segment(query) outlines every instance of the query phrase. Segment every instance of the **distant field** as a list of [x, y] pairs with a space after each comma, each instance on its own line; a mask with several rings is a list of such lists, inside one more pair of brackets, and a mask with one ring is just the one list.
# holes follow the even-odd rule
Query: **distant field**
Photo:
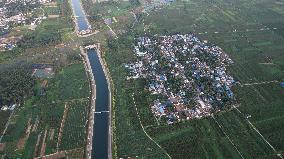
[[[153, 144], [149, 144], [150, 140], [141, 136], [142, 131], [131, 97], [133, 92], [142, 123], [148, 134], [166, 150], [172, 158], [242, 158], [277, 158], [276, 153], [284, 153], [284, 129], [283, 125], [284, 111], [283, 107], [284, 99], [284, 89], [279, 83], [284, 81], [284, 44], [284, 3], [277, 0], [228, 1], [220, 0], [190, 0], [184, 1], [178, 0], [167, 6], [159, 10], [143, 15], [144, 23], [136, 26], [132, 33], [123, 36], [119, 39], [111, 41], [106, 52], [106, 56], [116, 88], [116, 121], [116, 140], [118, 157], [135, 156], [144, 157], [154, 152], [145, 150], [145, 146], [151, 149], [159, 149], [156, 153], [164, 155], [163, 151]], [[230, 73], [242, 84], [233, 88], [240, 105], [239, 109], [243, 114], [234, 109], [219, 113], [215, 117], [216, 121], [212, 118], [191, 121], [170, 126], [158, 124], [149, 109], [150, 99], [149, 95], [143, 91], [144, 80], [135, 81], [124, 81], [126, 74], [122, 64], [134, 59], [132, 51], [133, 38], [143, 34], [143, 29], [146, 29], [147, 34], [171, 34], [179, 32], [186, 33], [193, 32], [201, 38], [219, 46], [231, 57], [234, 63], [229, 69]], [[252, 123], [276, 150], [275, 153], [252, 127], [245, 118], [250, 115], [249, 119]], [[222, 126], [221, 130], [218, 124]]]

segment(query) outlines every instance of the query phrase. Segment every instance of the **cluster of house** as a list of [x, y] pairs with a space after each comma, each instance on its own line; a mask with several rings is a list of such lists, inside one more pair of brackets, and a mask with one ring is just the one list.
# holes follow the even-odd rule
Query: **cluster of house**
[[143, 11], [147, 12], [151, 10], [156, 10], [160, 9], [165, 5], [169, 5], [173, 2], [175, 1], [173, 0], [146, 0], [145, 3], [146, 1], [145, 5], [146, 4], [143, 10]]
[[2, 36], [4, 37], [0, 37], [0, 51], [11, 50], [15, 47], [17, 42], [21, 40], [23, 36], [8, 36], [10, 37]]
[[55, 74], [54, 70], [53, 65], [49, 64], [33, 64], [32, 67], [32, 76], [37, 77], [35, 78], [39, 79], [40, 83], [39, 95], [41, 96], [45, 96], [46, 94], [46, 90], [48, 86], [48, 80], [46, 79], [52, 78]]
[[13, 111], [17, 106], [17, 104], [13, 104], [9, 106], [5, 105], [3, 107], [2, 106], [0, 110], [5, 111]]
[[34, 17], [33, 9], [34, 10], [36, 9], [42, 4], [48, 3], [53, 0], [7, 0], [2, 2], [4, 4], [0, 6], [0, 32], [1, 38], [0, 49], [3, 50], [7, 50], [11, 49], [16, 46], [15, 45], [16, 43], [9, 42], [9, 40], [5, 40], [2, 38], [6, 38], [2, 34], [7, 34], [14, 26], [21, 25], [26, 25], [30, 24], [30, 29], [34, 30], [37, 24], [39, 24], [42, 20], [48, 18], [43, 15], [37, 16], [39, 17]]
[[234, 101], [234, 95], [231, 88], [236, 82], [233, 77], [227, 74], [226, 70], [226, 66], [234, 63], [220, 47], [214, 45], [210, 45], [205, 41], [198, 40], [200, 39], [192, 34], [178, 34], [168, 36], [140, 37], [135, 40], [134, 51], [138, 58], [136, 62], [125, 64], [125, 66], [129, 71], [129, 75], [127, 79], [145, 78], [148, 83], [147, 88], [153, 94], [158, 94], [160, 98], [154, 101], [151, 107], [153, 114], [160, 119], [164, 119], [170, 124], [178, 121], [209, 116], [214, 112], [218, 111], [223, 107], [231, 105]]

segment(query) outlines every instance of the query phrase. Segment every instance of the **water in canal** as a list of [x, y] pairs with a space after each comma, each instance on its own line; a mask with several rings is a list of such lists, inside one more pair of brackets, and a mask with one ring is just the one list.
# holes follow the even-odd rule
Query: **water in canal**
[[108, 131], [109, 125], [108, 127], [109, 121], [109, 113], [103, 111], [108, 111], [109, 109], [109, 93], [107, 81], [101, 64], [98, 56], [95, 50], [94, 49], [90, 49], [87, 51], [90, 62], [94, 76], [96, 85], [96, 92], [95, 111], [98, 112], [103, 112], [101, 113], [96, 113], [94, 117], [96, 118], [94, 120], [93, 143], [92, 158], [97, 159], [107, 159], [108, 157], [108, 137], [109, 129]]
[[73, 11], [75, 14], [76, 19], [79, 31], [87, 30], [89, 26], [87, 21], [86, 20], [86, 16], [83, 11], [82, 4], [81, 6], [81, 1], [79, 0], [71, 0]]
[[[98, 112], [103, 112], [101, 113], [95, 113], [94, 118], [93, 141], [92, 154], [92, 158], [95, 159], [107, 159], [108, 157], [108, 148], [109, 120], [109, 113], [103, 111], [109, 111], [109, 93], [107, 81], [101, 64], [98, 56], [95, 49], [88, 49], [87, 52], [88, 56], [94, 76], [96, 85], [96, 92], [95, 111]], [[77, 24], [79, 28], [79, 31], [86, 30], [88, 29], [88, 22], [82, 8], [80, 0], [71, 0], [72, 6], [76, 19]]]

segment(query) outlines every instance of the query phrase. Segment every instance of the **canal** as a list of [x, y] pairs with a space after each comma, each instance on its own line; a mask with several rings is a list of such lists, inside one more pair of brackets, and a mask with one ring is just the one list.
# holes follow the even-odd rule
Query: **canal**
[[98, 56], [96, 50], [92, 49], [89, 49], [87, 53], [91, 66], [94, 76], [96, 84], [96, 92], [95, 109], [94, 124], [93, 139], [93, 143], [92, 158], [97, 159], [107, 159], [108, 157], [108, 138], [109, 130], [108, 132], [109, 124], [109, 92], [108, 87], [107, 80]]
[[[109, 123], [110, 125], [109, 116], [109, 105], [110, 107], [109, 98], [110, 94], [106, 77], [101, 63], [98, 55], [95, 49], [87, 49], [87, 55], [90, 63], [96, 86], [95, 112], [94, 117], [93, 133], [92, 146], [92, 155], [91, 153], [93, 159], [106, 159], [109, 157], [108, 154], [111, 153], [110, 147], [109, 134]], [[78, 31], [81, 31], [89, 29], [89, 23], [86, 17], [82, 6], [80, 0], [71, 0], [71, 4], [75, 18], [77, 27], [78, 27]]]
[[71, 0], [72, 10], [73, 8], [73, 13], [76, 19], [77, 23], [78, 31], [82, 31], [85, 30], [90, 29], [89, 26], [89, 24], [86, 18], [86, 16], [81, 4], [81, 1], [79, 0]]

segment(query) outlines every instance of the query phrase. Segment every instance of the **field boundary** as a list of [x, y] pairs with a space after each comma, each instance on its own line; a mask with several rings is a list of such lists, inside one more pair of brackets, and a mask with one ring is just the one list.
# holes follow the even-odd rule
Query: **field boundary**
[[[273, 148], [275, 147], [271, 145], [268, 140], [265, 139], [265, 138], [259, 131], [250, 121], [247, 117], [246, 120], [253, 129], [260, 135], [263, 140], [264, 141], [268, 144], [271, 149], [276, 153], [279, 158], [283, 159], [282, 154], [277, 152], [275, 148]], [[245, 117], [244, 113], [241, 112], [237, 107], [233, 106], [239, 113]]]
[[150, 137], [152, 136], [148, 136], [150, 135], [146, 132], [144, 127], [141, 121], [141, 118], [137, 108], [136, 103], [134, 97], [134, 92], [132, 95], [132, 100], [133, 98], [134, 105], [136, 112], [137, 115], [139, 120], [140, 125], [143, 131], [148, 138], [153, 142], [166, 154], [169, 159], [172, 159], [170, 155], [166, 152], [166, 150], [161, 147], [153, 138]]
[[223, 129], [221, 125], [219, 123], [215, 118], [213, 114], [212, 117], [220, 129], [229, 141], [233, 146], [238, 153], [242, 159], [245, 159], [242, 154], [238, 149], [236, 146], [227, 134]]

